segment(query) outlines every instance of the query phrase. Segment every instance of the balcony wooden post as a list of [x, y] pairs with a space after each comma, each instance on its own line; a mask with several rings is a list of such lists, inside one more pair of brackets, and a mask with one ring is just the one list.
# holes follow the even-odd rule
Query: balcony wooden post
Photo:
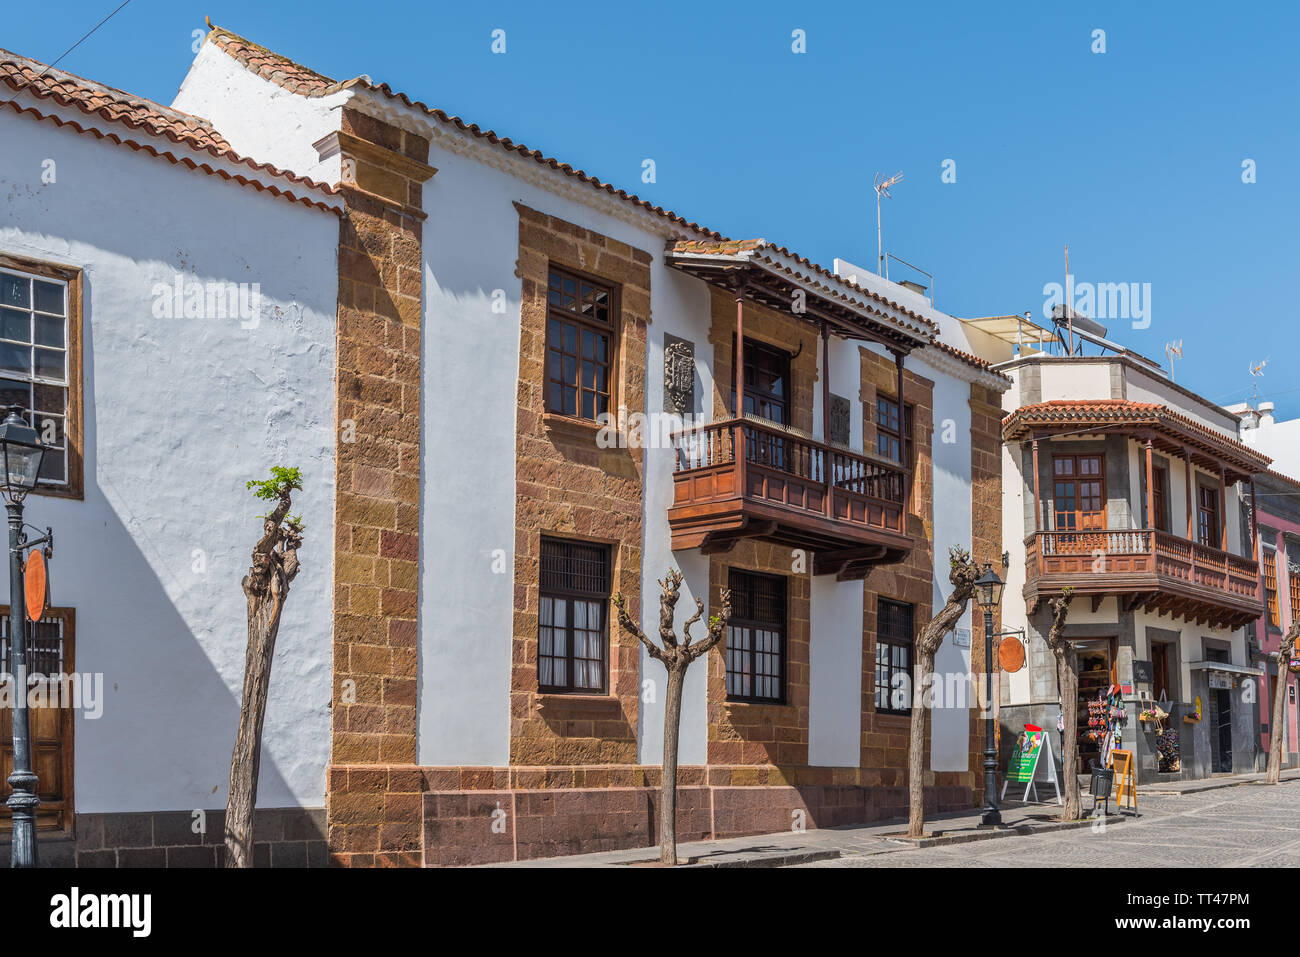
[[1146, 514], [1145, 518], [1147, 530], [1153, 532], [1155, 528], [1153, 470], [1153, 451], [1152, 440], [1149, 435], [1145, 441], [1145, 470], [1146, 492]]
[[900, 465], [903, 470], [903, 489], [900, 532], [907, 532], [907, 517], [911, 492], [912, 478], [908, 455], [908, 433], [904, 397], [904, 355], [902, 351], [892, 350], [895, 358], [897, 377], [897, 401], [900, 420], [899, 424], [900, 446]]
[[744, 372], [743, 368], [744, 354], [743, 304], [745, 287], [744, 278], [740, 277], [736, 284], [736, 314], [735, 395], [734, 417], [738, 422], [734, 429], [733, 442], [733, 454], [735, 465], [736, 494], [743, 496], [746, 490], [745, 467], [746, 458], [745, 437], [743, 425]]
[[1193, 478], [1193, 467], [1189, 450], [1184, 446], [1185, 471], [1186, 507], [1186, 536], [1189, 542], [1194, 541], [1194, 524], [1193, 517], [1195, 513], [1195, 505], [1192, 498], [1194, 485]]
[[1041, 521], [1040, 512], [1041, 508], [1039, 458], [1039, 441], [1035, 437], [1032, 441], [1033, 496], [1034, 524], [1035, 534], [1041, 530]]
[[830, 519], [834, 515], [832, 498], [834, 491], [833, 474], [834, 470], [832, 457], [829, 415], [830, 411], [829, 354], [829, 346], [830, 336], [828, 324], [824, 319], [821, 324], [822, 354], [822, 397], [823, 415], [822, 419], [823, 429], [822, 441], [827, 448], [822, 452], [822, 478], [825, 489], [824, 504], [824, 514]]
[[1220, 486], [1219, 490], [1220, 504], [1220, 515], [1221, 533], [1219, 541], [1219, 547], [1223, 552], [1228, 552], [1227, 529], [1226, 486], [1226, 471], [1222, 463], [1220, 463]]
[[[1258, 564], [1260, 560], [1260, 550], [1257, 515], [1255, 483], [1253, 475], [1249, 477], [1251, 502], [1251, 523], [1252, 559]], [[1293, 621], [1298, 610], [1292, 609], [1291, 613]]]

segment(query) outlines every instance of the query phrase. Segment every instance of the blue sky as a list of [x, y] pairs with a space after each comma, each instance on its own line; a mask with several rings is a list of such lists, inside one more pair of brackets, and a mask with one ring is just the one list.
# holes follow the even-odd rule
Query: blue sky
[[[1276, 398], [1280, 418], [1300, 415], [1286, 283], [1297, 254], [1300, 134], [1295, 118], [1300, 4], [1112, 3], [1062, 10], [1045, 3], [725, 4], [278, 2], [239, 0], [134, 0], [60, 64], [65, 69], [168, 103], [192, 60], [192, 33], [205, 17], [330, 76], [363, 74], [558, 158], [732, 237], [763, 236], [828, 266], [836, 255], [869, 266], [876, 255], [873, 175], [905, 172], [885, 208], [885, 248], [933, 273], [937, 307], [964, 316], [1043, 311], [1045, 283], [1063, 280], [1065, 243], [1076, 282], [1150, 283], [1150, 327], [1110, 320], [1111, 337], [1164, 363], [1166, 341], [1183, 340], [1175, 378], [1217, 402], [1239, 401], [1250, 395], [1249, 365], [1268, 357], [1260, 398]], [[47, 6], [10, 4], [0, 28], [0, 47], [50, 62], [120, 1], [63, 0], [55, 17]], [[491, 51], [494, 29], [506, 31], [506, 54]], [[655, 161], [656, 182], [642, 183], [642, 162]], [[941, 182], [944, 160], [955, 162], [956, 183]], [[1246, 159], [1255, 161], [1256, 183], [1241, 182]], [[806, 35], [806, 53], [791, 52], [796, 28]], [[1105, 31], [1105, 53], [1092, 52], [1098, 29]]]

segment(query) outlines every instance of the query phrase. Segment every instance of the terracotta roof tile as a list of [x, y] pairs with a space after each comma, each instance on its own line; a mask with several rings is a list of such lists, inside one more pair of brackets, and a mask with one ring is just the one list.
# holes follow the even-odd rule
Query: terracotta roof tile
[[936, 338], [931, 344], [946, 353], [961, 361], [1007, 382], [1012, 382], [1011, 378], [1000, 371], [992, 368], [991, 363], [976, 356], [958, 349]]
[[625, 201], [632, 203], [689, 231], [723, 239], [721, 234], [600, 180], [583, 171], [505, 137], [415, 100], [383, 83], [376, 84], [365, 75], [344, 81], [336, 81], [303, 67], [290, 59], [275, 53], [223, 28], [212, 26], [207, 38], [258, 75], [294, 93], [312, 97], [329, 95], [345, 89], [356, 88], [371, 90], [430, 116], [440, 122], [504, 150], [530, 159]]
[[1032, 425], [1055, 425], [1076, 423], [1085, 427], [1091, 424], [1126, 424], [1152, 427], [1159, 431], [1175, 432], [1196, 437], [1202, 442], [1231, 455], [1240, 463], [1249, 465], [1256, 471], [1263, 471], [1272, 460], [1255, 449], [1240, 442], [1233, 436], [1205, 425], [1162, 404], [1116, 399], [1098, 400], [1054, 400], [1020, 407], [1004, 418], [1003, 435], [1008, 439], [1021, 435]]
[[76, 76], [0, 49], [0, 81], [15, 91], [27, 91], [41, 98], [52, 98], [63, 106], [74, 105], [87, 113], [97, 113], [105, 119], [117, 122], [202, 149], [214, 149], [221, 153], [231, 151], [230, 144], [205, 120]]
[[[0, 48], [0, 96], [6, 88], [16, 93], [25, 93], [143, 133], [167, 139], [171, 142], [282, 181], [281, 186], [266, 186], [246, 176], [228, 174], [206, 163], [183, 160], [185, 165], [270, 192], [275, 195], [327, 209], [335, 208], [305, 194], [309, 192], [336, 193], [333, 188], [266, 164], [257, 163], [238, 154], [207, 120], [45, 65]], [[10, 101], [14, 110], [75, 128], [80, 133], [96, 133], [99, 137], [159, 156], [166, 155], [149, 145], [122, 136], [100, 134], [89, 127]], [[284, 182], [301, 187], [296, 192], [285, 187]], [[183, 162], [176, 157], [167, 155], [174, 162]]]
[[[845, 278], [783, 247], [762, 239], [736, 240], [721, 239], [713, 241], [684, 240], [671, 243], [668, 250], [675, 255], [706, 256], [743, 256], [750, 261], [760, 260], [783, 271], [795, 279], [815, 282], [829, 295], [846, 303], [866, 305], [868, 300], [888, 306], [896, 312], [907, 317], [912, 323], [901, 321], [895, 316], [872, 309], [875, 313], [893, 324], [906, 329], [911, 336], [931, 341], [936, 332], [936, 327], [931, 321], [902, 305]], [[772, 254], [792, 259], [808, 270], [813, 276], [803, 276], [773, 258]], [[860, 293], [864, 299], [859, 302], [837, 290], [836, 286], [848, 287]]]

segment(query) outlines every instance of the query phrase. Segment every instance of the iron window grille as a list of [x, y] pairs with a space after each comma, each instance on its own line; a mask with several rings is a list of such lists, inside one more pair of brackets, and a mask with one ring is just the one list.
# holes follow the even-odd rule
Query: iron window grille
[[726, 692], [730, 700], [784, 704], [786, 682], [787, 608], [787, 585], [784, 577], [731, 569], [729, 573], [732, 607], [732, 617], [728, 625], [726, 655]]
[[539, 580], [539, 624], [538, 679], [539, 690], [546, 693], [606, 693], [608, 665], [608, 609], [610, 602], [610, 548], [604, 545], [560, 539], [542, 538]]
[[878, 598], [877, 611], [876, 665], [875, 676], [875, 707], [878, 712], [898, 714], [910, 714], [912, 697], [912, 660], [914, 641], [914, 622], [913, 605]]
[[[29, 681], [41, 677], [57, 676], [64, 673], [64, 623], [62, 618], [46, 617], [39, 621], [27, 623], [26, 669]], [[6, 613], [0, 620], [0, 673], [7, 679], [13, 675], [11, 657], [10, 619]]]

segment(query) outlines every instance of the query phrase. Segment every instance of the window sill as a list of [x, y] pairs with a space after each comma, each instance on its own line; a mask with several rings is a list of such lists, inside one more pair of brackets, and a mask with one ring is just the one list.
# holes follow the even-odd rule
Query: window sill
[[542, 415], [542, 426], [549, 431], [556, 431], [582, 435], [590, 434], [594, 436], [602, 431], [606, 426], [599, 422], [575, 416], [571, 416], [558, 413], [547, 412]]
[[622, 714], [622, 700], [612, 695], [572, 694], [545, 692], [538, 692], [535, 700], [542, 712], [554, 712], [569, 715], [588, 714], [602, 716]]
[[728, 710], [737, 709], [752, 709], [756, 708], [773, 709], [788, 709], [794, 706], [788, 702], [779, 701], [741, 700], [726, 698], [723, 703]]

